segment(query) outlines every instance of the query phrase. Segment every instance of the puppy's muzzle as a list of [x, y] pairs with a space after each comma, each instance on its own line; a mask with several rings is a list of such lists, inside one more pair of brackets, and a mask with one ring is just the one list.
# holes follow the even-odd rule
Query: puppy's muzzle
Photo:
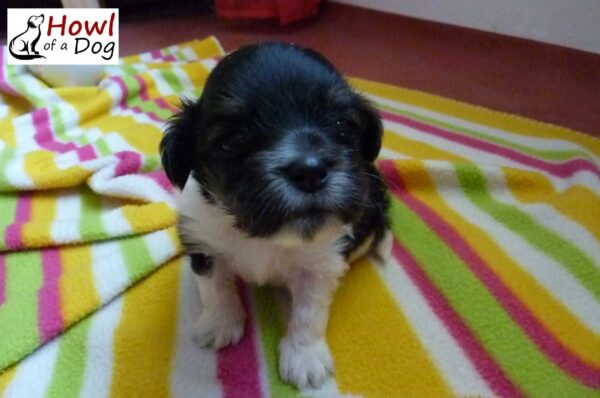
[[309, 153], [295, 160], [283, 168], [283, 172], [286, 178], [293, 186], [306, 193], [315, 193], [320, 190], [326, 185], [329, 173], [329, 168], [325, 159], [317, 154]]

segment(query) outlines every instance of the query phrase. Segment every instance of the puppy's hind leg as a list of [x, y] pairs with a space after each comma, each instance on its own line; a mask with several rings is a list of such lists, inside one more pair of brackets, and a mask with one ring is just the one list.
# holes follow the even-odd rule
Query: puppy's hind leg
[[191, 264], [198, 286], [202, 308], [200, 316], [194, 327], [194, 341], [202, 347], [207, 347], [218, 349], [239, 342], [243, 336], [246, 316], [236, 289], [235, 276], [222, 256], [208, 256], [201, 253], [191, 254]]

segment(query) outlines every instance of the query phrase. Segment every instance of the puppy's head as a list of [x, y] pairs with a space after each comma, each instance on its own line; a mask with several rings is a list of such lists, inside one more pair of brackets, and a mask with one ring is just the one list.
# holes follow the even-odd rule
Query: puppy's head
[[295, 46], [274, 43], [245, 47], [224, 58], [209, 76], [202, 97], [196, 102], [184, 101], [182, 111], [170, 123], [161, 145], [162, 159], [168, 178], [182, 189], [190, 173], [200, 183], [205, 200], [223, 208], [234, 220], [235, 226], [250, 236], [270, 238], [295, 236], [299, 241], [311, 241], [332, 227], [350, 224], [359, 217], [368, 200], [366, 166], [374, 161], [381, 147], [382, 127], [379, 117], [364, 98], [354, 92], [331, 64], [315, 52]]

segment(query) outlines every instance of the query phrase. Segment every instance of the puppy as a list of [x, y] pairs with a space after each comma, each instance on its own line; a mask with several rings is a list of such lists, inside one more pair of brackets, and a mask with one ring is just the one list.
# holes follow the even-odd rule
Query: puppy
[[332, 65], [316, 52], [296, 46], [277, 43], [266, 43], [242, 48], [224, 58], [210, 74], [200, 100], [183, 102], [182, 111], [171, 120], [160, 146], [163, 166], [171, 182], [181, 190], [177, 197], [180, 236], [189, 256], [199, 289], [202, 306], [195, 337], [200, 344], [218, 349], [237, 342], [242, 338], [246, 316], [236, 290], [235, 276], [256, 284], [284, 285], [291, 293], [291, 312], [286, 334], [279, 346], [279, 368], [281, 377], [301, 388], [319, 387], [333, 370], [332, 358], [325, 340], [329, 306], [337, 286], [352, 259], [367, 254], [385, 260], [392, 246], [386, 218], [387, 200], [386, 188], [374, 164], [382, 143], [382, 124], [376, 112], [364, 98], [354, 92]]

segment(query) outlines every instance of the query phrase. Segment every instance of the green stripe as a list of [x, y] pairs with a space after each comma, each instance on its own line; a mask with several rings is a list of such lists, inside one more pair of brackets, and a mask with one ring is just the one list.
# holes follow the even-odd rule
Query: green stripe
[[88, 333], [91, 323], [91, 319], [89, 316], [77, 324], [60, 337], [59, 348], [55, 364], [51, 381], [46, 394], [46, 398], [78, 398], [82, 387], [87, 358], [87, 343]]
[[[8, 183], [6, 175], [6, 169], [7, 165], [14, 157], [14, 149], [6, 147], [0, 152], [0, 189], [5, 190], [8, 188], [13, 188]], [[12, 191], [15, 189], [7, 189]]]
[[86, 187], [82, 187], [80, 190], [81, 196], [81, 213], [79, 219], [79, 228], [81, 239], [84, 241], [92, 241], [108, 237], [101, 220], [103, 209], [100, 196], [99, 196], [90, 189]]
[[16, 70], [15, 66], [10, 65], [6, 65], [6, 75], [7, 79], [12, 86], [22, 95], [37, 108], [40, 108], [46, 106], [46, 102], [43, 96], [39, 95], [38, 91], [36, 90], [33, 92], [29, 90], [25, 81], [27, 79], [35, 79], [30, 75], [22, 74], [18, 74]]
[[16, 213], [17, 195], [9, 193], [2, 193], [0, 196], [0, 230], [2, 230], [12, 223], [14, 219]]
[[531, 245], [554, 259], [572, 273], [589, 291], [593, 293], [596, 299], [600, 301], [600, 272], [592, 260], [574, 244], [536, 222], [534, 218], [514, 206], [499, 201], [493, 198], [486, 187], [485, 178], [481, 171], [473, 164], [456, 164], [455, 168], [462, 188], [469, 199], [478, 207], [489, 214], [495, 219], [527, 241]]
[[0, 308], [0, 326], [1, 330], [0, 347], [0, 372], [8, 366], [34, 350], [40, 343], [38, 328], [38, 311], [37, 294], [42, 284], [42, 271], [41, 260], [39, 250], [29, 252], [20, 252], [12, 253], [6, 256], [6, 301]]
[[135, 98], [139, 96], [140, 89], [141, 89], [140, 85], [135, 78], [129, 75], [122, 75], [121, 77], [127, 89], [127, 93], [126, 102], [129, 105], [131, 101]]
[[143, 162], [142, 172], [149, 172], [159, 170], [161, 169], [161, 164], [159, 160], [159, 156], [157, 155], [145, 155], [143, 160], [144, 164]]
[[[159, 265], [155, 263], [145, 242], [143, 236], [137, 236], [125, 238], [119, 240], [119, 245], [123, 254], [125, 265], [127, 269], [130, 281], [135, 281], [148, 273]], [[169, 239], [166, 235], [164, 238]]]
[[174, 93], [180, 93], [184, 91], [184, 87], [177, 76], [172, 69], [159, 69], [160, 75], [163, 79], [170, 87]]
[[495, 143], [534, 156], [548, 160], [559, 161], [563, 161], [575, 158], [585, 158], [593, 161], [588, 154], [582, 151], [574, 150], [545, 150], [533, 148], [494, 136], [486, 134], [428, 117], [424, 116], [408, 111], [403, 110], [376, 102], [378, 108], [432, 125], [486, 141]]
[[107, 156], [113, 154], [113, 152], [108, 146], [106, 143], [104, 138], [103, 137], [99, 139], [94, 143], [94, 144], [96, 151], [102, 156]]
[[281, 316], [279, 307], [273, 297], [274, 292], [272, 288], [253, 288], [253, 294], [256, 307], [258, 326], [264, 361], [264, 365], [266, 369], [270, 392], [270, 396], [275, 397], [304, 397], [297, 390], [289, 384], [283, 382], [279, 377], [278, 364], [278, 346], [285, 329]]
[[528, 395], [536, 397], [562, 396], [569, 397], [597, 396], [597, 392], [579, 384], [567, 376], [544, 356], [525, 335], [500, 306], [495, 299], [456, 255], [425, 225], [423, 221], [402, 202], [394, 198], [391, 200], [392, 231], [395, 236], [411, 253], [448, 302], [466, 323], [486, 350], [513, 381]]
[[53, 133], [53, 134], [63, 142], [67, 142], [72, 140], [72, 138], [67, 136], [63, 118], [62, 113], [60, 107], [55, 104], [49, 105], [49, 111], [50, 121]]

